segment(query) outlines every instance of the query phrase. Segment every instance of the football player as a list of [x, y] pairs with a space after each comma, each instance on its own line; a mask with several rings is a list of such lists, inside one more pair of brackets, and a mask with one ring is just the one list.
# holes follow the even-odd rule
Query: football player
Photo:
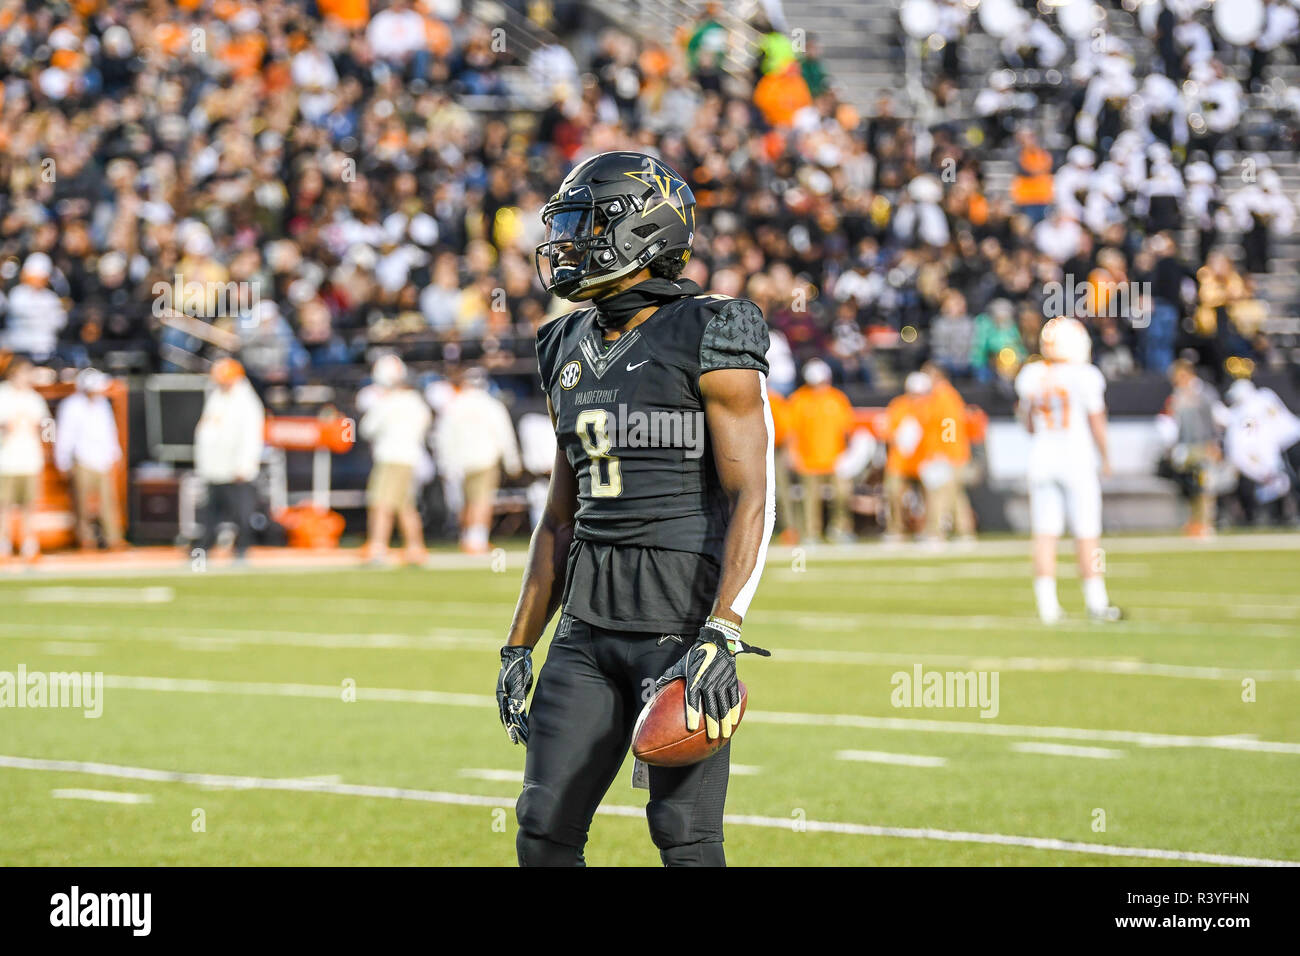
[[1104, 579], [1104, 563], [1098, 546], [1101, 528], [1101, 493], [1098, 472], [1109, 474], [1104, 376], [1090, 361], [1091, 343], [1086, 328], [1076, 319], [1062, 316], [1049, 320], [1041, 330], [1042, 361], [1029, 363], [1018, 374], [1015, 383], [1019, 414], [1032, 436], [1028, 472], [1034, 571], [1034, 593], [1041, 621], [1055, 625], [1062, 617], [1056, 586], [1056, 549], [1067, 520], [1075, 542], [1085, 606], [1090, 620], [1117, 621], [1122, 613], [1110, 603]]
[[[501, 719], [511, 740], [527, 745], [524, 786], [517, 803], [517, 854], [520, 865], [582, 865], [590, 821], [628, 753], [635, 719], [657, 687], [676, 676], [686, 679], [686, 722], [693, 731], [703, 723], [709, 739], [728, 738], [740, 713], [735, 654], [752, 648], [741, 642], [741, 624], [756, 591], [775, 517], [772, 421], [766, 395], [768, 330], [754, 303], [711, 294], [680, 276], [695, 240], [695, 199], [685, 181], [663, 161], [635, 151], [596, 154], [573, 169], [541, 211], [547, 239], [535, 252], [539, 276], [547, 290], [570, 301], [591, 303], [541, 327], [537, 340], [540, 374], [559, 443], [544, 513], [534, 535], [496, 689]], [[729, 771], [729, 744], [686, 768], [648, 767], [647, 823], [664, 865], [725, 866], [722, 823]], [[556, 610], [562, 611], [529, 709], [525, 700], [532, 682], [531, 652]]]

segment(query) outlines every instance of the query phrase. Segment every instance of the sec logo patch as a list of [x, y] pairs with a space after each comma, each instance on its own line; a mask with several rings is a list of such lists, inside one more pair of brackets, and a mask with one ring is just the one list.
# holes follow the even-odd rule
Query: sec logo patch
[[559, 380], [562, 388], [566, 390], [572, 389], [580, 380], [582, 368], [580, 361], [575, 360], [568, 363], [563, 367]]

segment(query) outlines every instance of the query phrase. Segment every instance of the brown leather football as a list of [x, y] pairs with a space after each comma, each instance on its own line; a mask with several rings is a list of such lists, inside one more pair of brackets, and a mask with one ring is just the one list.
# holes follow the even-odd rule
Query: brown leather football
[[[700, 761], [710, 756], [728, 742], [729, 738], [708, 739], [703, 716], [699, 728], [694, 732], [687, 730], [685, 712], [685, 679], [675, 678], [658, 690], [652, 699], [644, 707], [635, 724], [632, 749], [635, 756], [647, 764], [658, 766], [686, 766]], [[732, 732], [733, 737], [739, 726], [747, 705], [747, 690], [744, 682], [739, 682], [740, 702], [739, 715]]]

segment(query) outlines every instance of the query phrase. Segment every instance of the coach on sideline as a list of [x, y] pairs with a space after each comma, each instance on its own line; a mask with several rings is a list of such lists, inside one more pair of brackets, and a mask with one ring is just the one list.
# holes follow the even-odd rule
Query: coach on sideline
[[237, 529], [234, 549], [236, 561], [243, 561], [251, 538], [251, 517], [256, 503], [253, 483], [260, 470], [265, 419], [263, 406], [246, 377], [242, 365], [234, 359], [226, 358], [215, 363], [211, 374], [216, 387], [209, 391], [195, 433], [196, 472], [208, 485], [208, 501], [200, 547], [207, 553], [215, 542], [219, 523], [232, 520]]

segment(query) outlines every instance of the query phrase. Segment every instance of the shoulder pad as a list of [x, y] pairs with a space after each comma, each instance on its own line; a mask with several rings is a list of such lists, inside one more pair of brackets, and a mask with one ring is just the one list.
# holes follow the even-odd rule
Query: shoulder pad
[[700, 373], [716, 369], [733, 368], [755, 369], [765, 375], [769, 372], [766, 355], [769, 345], [769, 336], [767, 324], [758, 306], [750, 300], [717, 296], [709, 303], [714, 313], [707, 323], [700, 344]]
[[544, 391], [549, 394], [553, 383], [558, 359], [566, 353], [565, 344], [574, 332], [585, 324], [585, 320], [595, 311], [591, 308], [573, 310], [547, 322], [537, 329], [537, 353], [540, 375]]

